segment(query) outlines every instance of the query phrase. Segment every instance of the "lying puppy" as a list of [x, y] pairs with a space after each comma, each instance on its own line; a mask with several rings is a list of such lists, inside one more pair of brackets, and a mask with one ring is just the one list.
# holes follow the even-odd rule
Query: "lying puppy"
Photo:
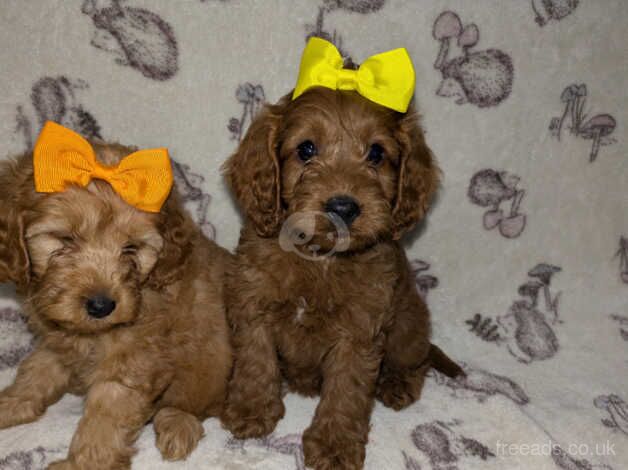
[[[73, 437], [67, 459], [50, 465], [52, 469], [129, 469], [134, 442], [147, 421], [152, 418], [158, 447], [166, 460], [185, 459], [204, 434], [200, 419], [220, 414], [232, 360], [222, 298], [223, 273], [231, 255], [204, 237], [181, 207], [175, 190], [169, 191], [172, 183], [170, 163], [164, 150], [138, 152], [117, 144], [89, 143], [71, 131], [49, 121], [44, 128], [35, 149], [36, 165], [32, 153], [0, 164], [0, 282], [14, 281], [21, 296], [28, 323], [37, 340], [35, 350], [20, 364], [15, 382], [0, 393], [0, 429], [36, 420], [66, 393], [86, 394], [84, 414]], [[142, 167], [161, 157], [162, 169], [158, 169], [148, 187], [133, 176], [133, 157]], [[75, 184], [49, 180], [67, 168], [81, 168]], [[40, 179], [43, 193], [35, 191], [34, 176]], [[128, 188], [136, 184], [139, 194], [128, 194]], [[124, 200], [113, 187], [126, 191]], [[112, 166], [118, 165], [118, 174], [112, 174]], [[65, 186], [54, 192], [54, 184]]]
[[[397, 240], [424, 216], [439, 180], [439, 171], [425, 142], [415, 111], [394, 111], [353, 91], [329, 89], [335, 72], [345, 88], [355, 71], [342, 69], [342, 60], [331, 44], [313, 37], [304, 52], [300, 76], [323, 76], [328, 85], [312, 86], [282, 98], [276, 105], [266, 107], [251, 125], [237, 152], [225, 163], [225, 176], [247, 218], [240, 238], [234, 270], [226, 275], [225, 299], [234, 349], [234, 369], [222, 422], [238, 438], [268, 435], [285, 412], [281, 397], [282, 378], [297, 393], [321, 396], [312, 424], [302, 436], [306, 464], [316, 469], [358, 469], [363, 465], [374, 398], [399, 411], [419, 398], [426, 372], [431, 365], [453, 377], [463, 371], [430, 342], [429, 312], [415, 288], [405, 254]], [[313, 56], [335, 63], [322, 65], [323, 71], [303, 71], [312, 47], [326, 49]], [[311, 237], [310, 244], [287, 243], [296, 240]]]

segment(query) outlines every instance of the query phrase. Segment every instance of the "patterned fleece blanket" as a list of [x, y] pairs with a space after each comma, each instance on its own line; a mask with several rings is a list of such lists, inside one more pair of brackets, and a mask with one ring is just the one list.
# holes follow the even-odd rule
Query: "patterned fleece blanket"
[[[628, 99], [627, 11], [624, 0], [186, 0], [2, 0], [0, 7], [0, 152], [3, 157], [29, 149], [44, 120], [54, 120], [85, 134], [145, 147], [168, 146], [175, 160], [176, 181], [189, 209], [209, 237], [233, 250], [241, 222], [219, 175], [219, 165], [232, 152], [263, 102], [274, 102], [292, 88], [305, 39], [314, 34], [334, 41], [345, 56], [357, 63], [376, 52], [406, 46], [417, 70], [416, 98], [430, 144], [445, 174], [442, 189], [425, 225], [406, 240], [419, 291], [433, 311], [434, 341], [463, 364], [469, 377], [458, 381], [431, 374], [420, 401], [399, 414], [378, 404], [374, 410], [365, 467], [372, 470], [555, 469], [628, 469]], [[206, 434], [198, 449], [182, 464], [161, 461], [150, 426], [140, 435], [134, 469], [304, 469], [299, 435], [312, 418], [316, 400], [287, 395], [287, 413], [273, 434], [262, 440], [235, 441], [213, 418], [204, 422]], [[82, 409], [81, 398], [66, 396], [35, 423], [0, 431], [0, 470], [36, 470], [65, 454]], [[0, 387], [9, 384], [32, 343], [9, 285], [2, 288], [0, 303]]]

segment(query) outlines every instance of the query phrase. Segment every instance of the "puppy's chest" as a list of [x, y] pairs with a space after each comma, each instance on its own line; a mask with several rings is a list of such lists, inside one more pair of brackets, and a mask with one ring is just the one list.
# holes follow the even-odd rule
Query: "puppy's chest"
[[280, 288], [281, 295], [274, 307], [273, 315], [276, 326], [282, 330], [294, 330], [300, 334], [311, 332], [323, 333], [326, 329], [333, 333], [341, 330], [373, 332], [379, 329], [381, 323], [390, 311], [396, 276], [392, 273], [384, 274], [380, 276], [374, 274], [377, 270], [368, 273], [363, 270], [350, 267], [333, 265], [313, 268], [308, 271], [293, 273]]
[[74, 393], [80, 394], [84, 394], [94, 381], [94, 377], [103, 361], [106, 356], [105, 349], [98, 340], [93, 338], [85, 339], [73, 337], [66, 342], [65, 347], [57, 352], [61, 353], [62, 359], [68, 369], [72, 371], [71, 378], [71, 388]]
[[278, 309], [279, 317], [282, 327], [291, 327], [296, 329], [303, 328], [308, 329], [319, 328], [328, 320], [339, 317], [338, 313], [339, 301], [331, 296], [327, 296], [323, 298], [312, 296], [311, 293], [304, 292], [301, 295], [282, 301]]
[[124, 355], [120, 352], [127, 348], [129, 343], [125, 335], [105, 334], [100, 336], [85, 338], [72, 338], [70, 347], [64, 351], [63, 357], [68, 368], [72, 370], [71, 387], [75, 392], [81, 394], [85, 393], [93, 383], [105, 380], [117, 379], [117, 374], [120, 360]]

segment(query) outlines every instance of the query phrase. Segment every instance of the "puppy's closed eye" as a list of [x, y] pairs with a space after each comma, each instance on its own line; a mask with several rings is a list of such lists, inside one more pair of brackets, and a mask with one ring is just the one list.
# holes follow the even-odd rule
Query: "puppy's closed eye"
[[132, 255], [130, 256], [137, 254], [139, 247], [137, 243], [129, 242], [123, 246], [121, 251], [122, 255]]
[[50, 235], [54, 237], [58, 240], [65, 245], [70, 245], [75, 243], [76, 241], [76, 237], [69, 233], [51, 233]]
[[141, 240], [132, 240], [123, 245], [121, 253], [123, 257], [133, 260], [136, 268], [144, 278], [148, 275], [155, 265], [163, 248], [164, 240], [157, 232], [152, 231], [141, 234]]
[[66, 231], [55, 231], [42, 235], [53, 238], [63, 246], [60, 249], [56, 250], [55, 254], [63, 254], [79, 250], [81, 245], [85, 240], [81, 238], [78, 234], [72, 232]]
[[139, 248], [138, 244], [131, 242], [127, 242], [121, 247], [120, 254], [121, 260], [130, 264], [133, 270], [138, 271], [142, 271], [141, 263], [139, 257], [137, 256]]
[[26, 241], [28, 246], [29, 257], [31, 262], [32, 269], [35, 274], [43, 274], [50, 260], [64, 255], [76, 247], [76, 240], [71, 234], [63, 232], [32, 232], [27, 235]]

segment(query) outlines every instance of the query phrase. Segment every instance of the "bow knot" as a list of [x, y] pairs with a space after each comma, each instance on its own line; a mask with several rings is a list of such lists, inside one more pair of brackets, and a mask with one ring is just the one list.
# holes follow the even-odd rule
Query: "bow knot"
[[321, 86], [336, 90], [354, 90], [369, 100], [399, 112], [406, 112], [414, 92], [415, 80], [415, 74], [413, 66], [407, 51], [403, 48], [396, 49], [373, 56], [364, 61], [357, 71], [343, 68], [343, 59], [336, 47], [332, 43], [317, 37], [312, 37], [308, 42], [302, 56], [298, 79], [293, 95], [293, 99], [297, 98], [308, 89], [315, 86]]
[[121, 160], [116, 166], [105, 166], [96, 159], [96, 154], [89, 142], [73, 131], [49, 120], [44, 126], [34, 147], [33, 160], [35, 187], [37, 192], [47, 193], [64, 191], [68, 185], [75, 184], [86, 187], [93, 178], [106, 181], [125, 202], [141, 210], [158, 213], [170, 192], [173, 182], [172, 170], [167, 149], [163, 148], [142, 150], [132, 153]]
[[358, 78], [358, 71], [354, 70], [344, 69], [339, 69], [337, 77], [337, 85], [338, 89], [343, 90], [354, 90], [357, 88]]
[[106, 181], [110, 179], [115, 172], [116, 167], [107, 167], [102, 165], [96, 162], [91, 170], [91, 178], [101, 179]]

